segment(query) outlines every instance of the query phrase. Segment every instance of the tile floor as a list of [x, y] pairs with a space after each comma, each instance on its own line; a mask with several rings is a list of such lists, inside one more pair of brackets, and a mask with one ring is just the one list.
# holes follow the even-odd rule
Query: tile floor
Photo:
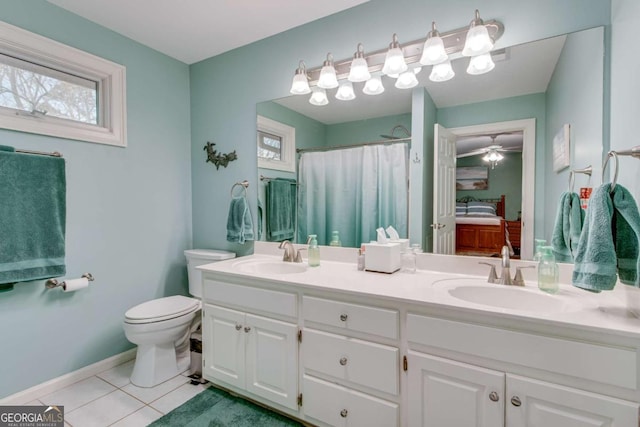
[[143, 427], [179, 406], [205, 389], [208, 385], [191, 385], [187, 372], [170, 379], [152, 388], [140, 388], [130, 383], [129, 379], [134, 361], [128, 362], [58, 390], [29, 403], [35, 405], [64, 405], [65, 417], [65, 425], [73, 427], [104, 427], [108, 426], [127, 427]]

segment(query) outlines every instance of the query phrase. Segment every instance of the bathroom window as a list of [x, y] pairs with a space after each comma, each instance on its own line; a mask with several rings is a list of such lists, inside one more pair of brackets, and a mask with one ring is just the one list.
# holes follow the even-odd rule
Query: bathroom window
[[0, 22], [0, 128], [98, 143], [126, 146], [125, 70], [122, 66], [5, 23]]
[[260, 168], [272, 169], [290, 172], [295, 172], [295, 128], [262, 116], [258, 116], [257, 123], [257, 144], [258, 166]]

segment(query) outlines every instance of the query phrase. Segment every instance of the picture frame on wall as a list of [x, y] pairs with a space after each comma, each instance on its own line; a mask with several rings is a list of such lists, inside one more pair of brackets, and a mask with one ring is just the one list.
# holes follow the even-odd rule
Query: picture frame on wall
[[456, 190], [487, 190], [489, 187], [488, 179], [489, 175], [488, 167], [484, 166], [475, 166], [471, 167], [460, 167], [456, 168]]
[[553, 170], [557, 173], [570, 166], [570, 124], [564, 124], [560, 130], [555, 135], [553, 139]]

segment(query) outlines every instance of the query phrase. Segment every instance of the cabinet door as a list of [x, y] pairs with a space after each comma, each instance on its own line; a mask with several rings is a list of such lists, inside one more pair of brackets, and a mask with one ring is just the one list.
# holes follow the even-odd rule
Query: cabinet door
[[598, 427], [638, 427], [638, 416], [639, 404], [625, 401], [580, 390], [507, 374], [507, 396], [509, 400], [506, 404], [506, 425], [510, 427]]
[[408, 360], [408, 396], [409, 426], [414, 427], [452, 426], [461, 427], [495, 427], [504, 425], [504, 373], [499, 372], [420, 353], [409, 351]]
[[246, 363], [246, 390], [291, 409], [297, 410], [298, 351], [297, 332], [297, 327], [290, 323], [275, 320], [249, 314], [246, 314], [247, 334]]
[[212, 380], [220, 380], [237, 387], [244, 388], [245, 380], [244, 364], [245, 346], [245, 317], [244, 313], [212, 305], [205, 304], [203, 323], [203, 351], [203, 377]]

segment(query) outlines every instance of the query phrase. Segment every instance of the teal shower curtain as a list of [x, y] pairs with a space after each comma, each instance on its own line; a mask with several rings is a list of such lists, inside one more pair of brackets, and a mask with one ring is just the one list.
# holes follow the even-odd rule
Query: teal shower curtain
[[316, 152], [306, 152], [301, 155], [299, 166], [298, 229], [298, 242], [304, 244], [309, 234], [318, 234], [318, 244], [325, 245], [329, 243], [332, 231], [339, 230], [342, 246], [357, 247], [376, 238], [375, 228], [392, 225], [399, 233], [400, 237], [407, 237], [408, 181], [409, 172], [408, 159], [409, 148], [407, 143], [395, 143], [386, 145], [375, 145]]

